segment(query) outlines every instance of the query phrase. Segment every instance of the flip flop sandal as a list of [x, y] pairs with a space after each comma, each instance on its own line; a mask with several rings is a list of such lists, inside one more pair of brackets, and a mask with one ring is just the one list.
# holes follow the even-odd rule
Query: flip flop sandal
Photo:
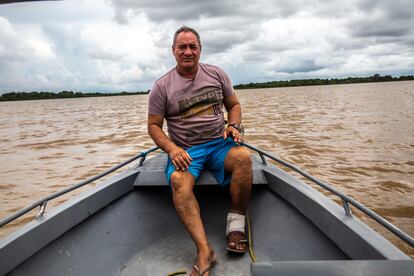
[[[215, 264], [214, 260], [213, 262], [210, 262], [210, 263], [207, 267], [200, 271], [201, 270], [197, 267], [194, 263], [193, 268], [197, 274], [197, 276], [202, 276], [206, 273], [211, 271]], [[190, 275], [189, 273], [188, 275]]]
[[[232, 248], [228, 246], [227, 247], [226, 249], [228, 252], [240, 254], [244, 254], [247, 250], [247, 246], [248, 240], [244, 239], [241, 239], [237, 241], [232, 242], [236, 245], [234, 246], [236, 247]], [[242, 244], [240, 243], [245, 243], [246, 245], [244, 250], [239, 250], [237, 249], [237, 245]], [[228, 234], [230, 235], [229, 236], [233, 233], [232, 232]], [[231, 241], [228, 241], [228, 245], [230, 242]]]

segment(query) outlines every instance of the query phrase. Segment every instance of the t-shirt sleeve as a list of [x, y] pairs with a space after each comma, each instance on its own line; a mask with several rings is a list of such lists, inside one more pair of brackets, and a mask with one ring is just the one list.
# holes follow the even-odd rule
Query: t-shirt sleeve
[[218, 68], [218, 72], [220, 76], [220, 78], [222, 82], [223, 88], [222, 86], [223, 96], [230, 96], [234, 94], [234, 90], [232, 84], [232, 83], [228, 75], [220, 68]]
[[154, 84], [151, 90], [150, 89], [148, 104], [148, 110], [149, 114], [154, 115], [165, 116], [166, 110], [166, 95], [162, 89], [161, 89], [157, 83], [154, 83]]

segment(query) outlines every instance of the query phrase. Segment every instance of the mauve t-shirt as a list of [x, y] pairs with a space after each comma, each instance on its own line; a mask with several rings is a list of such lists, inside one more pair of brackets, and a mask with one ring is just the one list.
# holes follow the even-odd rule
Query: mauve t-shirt
[[227, 75], [223, 70], [216, 66], [200, 63], [196, 74], [193, 79], [183, 77], [179, 75], [175, 68], [170, 71], [155, 82], [149, 94], [149, 101], [148, 110], [150, 114], [162, 116], [166, 119], [170, 139], [177, 145], [185, 148], [200, 144], [205, 143], [222, 136], [224, 129], [223, 98], [233, 94], [234, 92], [231, 81]]

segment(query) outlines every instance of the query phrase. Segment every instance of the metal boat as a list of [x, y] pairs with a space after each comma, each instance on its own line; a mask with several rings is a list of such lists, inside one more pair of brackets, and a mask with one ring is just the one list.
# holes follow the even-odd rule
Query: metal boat
[[[176, 214], [172, 201], [170, 188], [165, 179], [164, 168], [167, 156], [161, 152], [147, 158], [157, 147], [137, 155], [107, 171], [40, 200], [1, 221], [0, 227], [39, 207], [38, 217], [0, 241], [0, 275], [168, 275], [178, 270], [189, 270], [195, 260], [195, 247]], [[217, 253], [218, 261], [211, 274], [218, 275], [414, 275], [414, 261], [408, 256], [352, 214], [352, 209], [359, 209], [401, 238], [410, 246], [414, 248], [414, 239], [357, 201], [292, 165], [248, 144], [243, 144], [258, 154], [252, 154], [254, 177], [253, 191], [248, 210], [250, 245], [250, 253], [242, 256], [233, 256], [226, 253], [225, 225], [230, 203], [228, 188], [219, 187], [210, 173], [205, 170], [195, 188], [208, 238]], [[54, 208], [46, 211], [47, 202], [119, 169], [129, 163], [134, 165], [100, 184]], [[276, 166], [276, 161], [299, 173], [340, 198], [343, 207], [286, 171]]]

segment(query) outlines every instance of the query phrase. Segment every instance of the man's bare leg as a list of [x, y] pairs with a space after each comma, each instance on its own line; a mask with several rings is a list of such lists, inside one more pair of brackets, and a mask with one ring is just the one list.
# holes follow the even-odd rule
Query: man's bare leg
[[[189, 172], [179, 171], [175, 171], [171, 176], [170, 180], [173, 193], [173, 202], [179, 217], [189, 233], [197, 248], [197, 259], [196, 264], [199, 269], [202, 270], [208, 266], [215, 258], [214, 252], [207, 239], [202, 221], [198, 202], [193, 192], [195, 181], [194, 177]], [[195, 275], [194, 271], [189, 275]], [[209, 276], [209, 273], [204, 274]]]
[[[251, 193], [253, 179], [252, 164], [250, 153], [246, 148], [240, 146], [238, 147], [233, 147], [228, 153], [224, 162], [225, 170], [232, 173], [232, 176], [230, 185], [231, 207], [230, 212], [245, 215]], [[229, 247], [239, 250], [246, 250], [246, 243], [235, 244], [230, 242]], [[241, 236], [244, 234], [237, 232], [232, 234], [235, 240], [245, 239]]]

